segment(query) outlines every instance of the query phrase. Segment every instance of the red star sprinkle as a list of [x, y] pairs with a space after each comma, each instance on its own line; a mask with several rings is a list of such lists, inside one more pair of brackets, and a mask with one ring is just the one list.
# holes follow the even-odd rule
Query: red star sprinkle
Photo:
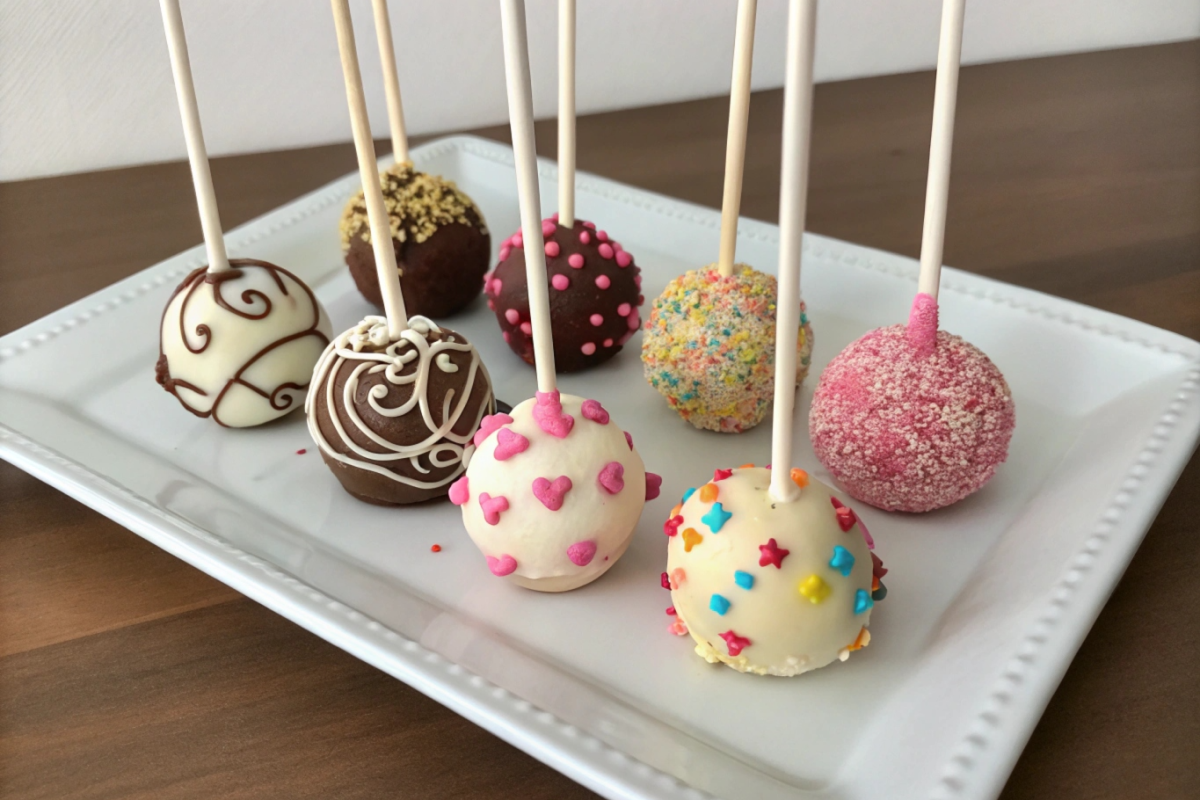
[[880, 578], [886, 575], [888, 571], [884, 566], [882, 561], [873, 551], [871, 554], [873, 569], [873, 576], [876, 578]]
[[661, 584], [662, 588], [669, 590], [671, 587], [669, 578], [668, 573], [664, 572], [661, 575]]
[[836, 497], [831, 497], [831, 502], [834, 507], [840, 529], [844, 532], [848, 532], [857, 522], [857, 518], [853, 510], [843, 504]]
[[666, 610], [666, 614], [671, 615], [673, 616], [677, 614], [676, 609], [672, 606], [673, 607], [668, 607]]
[[669, 536], [675, 536], [684, 520], [683, 516], [677, 515], [669, 519], [665, 522], [663, 528], [665, 535]]
[[748, 638], [739, 636], [731, 630], [722, 633], [718, 635], [726, 642], [729, 655], [734, 657], [738, 656], [743, 649], [752, 643]]
[[717, 482], [731, 477], [732, 473], [732, 469], [723, 469], [717, 468], [714, 472], [713, 482]]
[[759, 566], [763, 566], [774, 565], [777, 569], [781, 569], [783, 560], [790, 554], [789, 550], [778, 547], [775, 539], [771, 538], [766, 545], [759, 545], [760, 553]]

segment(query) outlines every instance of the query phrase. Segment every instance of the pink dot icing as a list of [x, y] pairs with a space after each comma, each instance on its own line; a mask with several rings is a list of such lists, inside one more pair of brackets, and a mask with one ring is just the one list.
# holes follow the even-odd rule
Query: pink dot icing
[[551, 283], [554, 288], [561, 291], [565, 290], [569, 287], [570, 283], [569, 279], [565, 275], [557, 274], [551, 278]]
[[519, 248], [523, 247], [523, 237], [521, 232], [517, 232], [512, 236], [510, 240], [512, 247]]
[[585, 221], [581, 223], [584, 227], [595, 231], [596, 226], [594, 222]]
[[623, 317], [627, 317], [631, 313], [632, 309], [631, 305], [628, 303], [621, 303], [618, 307], [617, 312], [619, 316]]
[[612, 461], [605, 465], [601, 470], [598, 476], [598, 481], [603, 490], [609, 494], [615, 495], [622, 491], [624, 487], [623, 475], [624, 471], [624, 467], [620, 462]]
[[558, 243], [553, 241], [547, 241], [544, 246], [544, 252], [547, 257], [557, 257], [560, 253], [560, 247]]
[[606, 259], [612, 259], [614, 256], [614, 251], [610, 244], [606, 243], [602, 243], [598, 249], [600, 256]]
[[498, 295], [501, 291], [503, 284], [501, 279], [497, 278], [493, 278], [492, 283], [492, 290], [494, 295]]
[[494, 451], [494, 458], [498, 461], [505, 461], [513, 456], [523, 452], [529, 448], [529, 440], [524, 436], [507, 428], [501, 428], [497, 434], [497, 445]]
[[595, 343], [591, 342], [586, 342], [580, 348], [582, 353], [586, 355], [591, 355], [595, 353], [597, 349]]
[[618, 267], [623, 268], [628, 267], [633, 261], [632, 257], [626, 252], [622, 250], [618, 250], [616, 254], [616, 260]]
[[551, 392], [537, 392], [533, 416], [542, 431], [557, 438], [565, 438], [573, 428], [574, 418], [564, 413], [562, 408], [559, 391], [555, 390]]
[[511, 336], [509, 331], [502, 331], [503, 340], [507, 343], [511, 343]]
[[634, 280], [636, 287], [640, 289], [642, 285], [642, 276], [639, 274], [634, 276]]
[[646, 501], [650, 501], [655, 499], [660, 495], [662, 480], [660, 475], [646, 471], [645, 478]]
[[511, 246], [506, 245], [500, 248], [499, 255], [499, 261], [504, 261], [508, 259], [511, 254]]
[[591, 315], [589, 320], [593, 327], [598, 327], [603, 324], [603, 316], [597, 313]]
[[467, 503], [470, 497], [468, 476], [464, 475], [453, 483], [450, 487], [448, 494], [450, 501], [457, 506], [461, 506]]
[[614, 343], [613, 339], [607, 337], [602, 343], [605, 348], [612, 347]]
[[581, 254], [575, 253], [568, 256], [568, 263], [572, 268], [579, 269], [584, 266], [584, 258]]
[[485, 492], [480, 494], [479, 501], [486, 523], [494, 526], [499, 523], [501, 513], [508, 510], [509, 506], [507, 499], [503, 496], [492, 497]]
[[523, 334], [527, 336], [531, 336], [532, 329], [531, 326], [531, 322], [527, 321], [521, 323], [520, 328]]
[[595, 285], [602, 290], [610, 288], [611, 282], [608, 276], [601, 274], [595, 278]]
[[640, 315], [635, 312], [627, 318], [628, 326], [630, 331], [636, 331], [640, 326]]
[[519, 311], [511, 308], [505, 311], [505, 318], [509, 323], [514, 325], [518, 323], [520, 319]]
[[632, 451], [634, 447], [633, 443], [633, 439], [631, 435], [628, 431], [624, 431], [624, 436], [627, 442], [628, 447]]
[[583, 244], [589, 244], [592, 238], [590, 233], [586, 230], [579, 233], [579, 241]]
[[495, 308], [495, 301], [489, 298], [487, 302], [487, 305], [490, 310], [494, 310]]
[[513, 418], [506, 414], [501, 413], [497, 414], [484, 416], [481, 420], [479, 428], [474, 435], [473, 440], [474, 445], [478, 447], [493, 433], [504, 425], [509, 424], [513, 422]]
[[596, 237], [599, 241], [604, 242], [608, 241], [609, 238], [607, 233], [601, 229], [596, 232]]
[[633, 330], [628, 330], [619, 338], [617, 342], [619, 345], [623, 345], [634, 335], [635, 331]]
[[493, 574], [499, 577], [504, 577], [514, 572], [517, 567], [517, 561], [510, 555], [503, 555], [497, 558], [493, 556], [487, 556], [486, 559], [489, 569]]
[[610, 415], [603, 407], [599, 401], [592, 399], [587, 399], [582, 404], [581, 412], [584, 418], [602, 425], [606, 425], [610, 420]]
[[547, 219], [542, 221], [542, 232], [544, 237], [552, 236], [555, 232], [556, 226], [555, 221]]
[[572, 482], [568, 476], [560, 476], [553, 481], [543, 477], [535, 478], [532, 484], [532, 491], [536, 498], [548, 509], [552, 511], [560, 510], [563, 504], [566, 493], [573, 488]]
[[580, 567], [587, 566], [593, 559], [597, 549], [597, 544], [593, 541], [589, 540], [575, 543], [568, 547], [567, 552], [568, 558], [575, 564]]
[[914, 345], [913, 335], [933, 325], [930, 302], [923, 301], [908, 326], [898, 325], [874, 330], [849, 345], [826, 367], [814, 395], [808, 423], [815, 454], [836, 480], [856, 499], [886, 510], [924, 512], [952, 504], [983, 487], [1006, 458], [1016, 420], [1010, 391], [1001, 373], [985, 354], [965, 340], [942, 331], [935, 331], [933, 346], [922, 352], [928, 344], [920, 335]]

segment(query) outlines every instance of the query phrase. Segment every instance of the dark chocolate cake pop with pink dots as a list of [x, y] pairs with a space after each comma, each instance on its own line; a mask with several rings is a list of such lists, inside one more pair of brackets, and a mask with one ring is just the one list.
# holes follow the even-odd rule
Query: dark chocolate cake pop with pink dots
[[[569, 228], [559, 224], [557, 215], [542, 222], [556, 371], [575, 372], [601, 364], [616, 354], [640, 327], [641, 276], [632, 256], [616, 241], [592, 223], [578, 220]], [[498, 267], [485, 278], [485, 292], [509, 347], [527, 363], [534, 363], [523, 237], [519, 231], [502, 243]]]

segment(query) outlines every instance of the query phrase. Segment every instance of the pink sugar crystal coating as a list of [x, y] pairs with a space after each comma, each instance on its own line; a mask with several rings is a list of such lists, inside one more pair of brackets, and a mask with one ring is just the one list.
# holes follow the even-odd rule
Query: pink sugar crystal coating
[[1000, 371], [980, 350], [961, 338], [939, 330], [925, 355], [917, 348], [928, 346], [919, 335], [914, 345], [908, 329], [929, 324], [930, 305], [918, 300], [909, 326], [899, 325], [874, 330], [848, 346], [828, 365], [815, 392], [809, 419], [810, 435], [817, 458], [852, 497], [885, 510], [923, 512], [947, 506], [975, 492], [988, 482], [1005, 458], [1016, 421], [1011, 392]]

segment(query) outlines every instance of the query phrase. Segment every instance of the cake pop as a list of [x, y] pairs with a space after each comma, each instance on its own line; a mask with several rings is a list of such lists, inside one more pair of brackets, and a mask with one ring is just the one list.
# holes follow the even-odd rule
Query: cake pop
[[462, 335], [420, 316], [408, 318], [392, 249], [386, 237], [388, 223], [362, 89], [348, 0], [334, 0], [333, 8], [356, 149], [377, 265], [376, 275], [386, 317], [371, 316], [338, 336], [324, 351], [313, 373], [313, 388], [306, 403], [309, 430], [325, 462], [350, 494], [367, 502], [386, 505], [415, 503], [446, 495], [452, 482], [463, 473], [474, 449], [472, 439], [482, 418], [496, 410], [490, 380], [477, 352]]
[[790, 346], [799, 330], [799, 277], [807, 182], [808, 134], [811, 116], [813, 42], [816, 0], [794, 0], [789, 11], [780, 209], [779, 310], [772, 432], [773, 469], [746, 465], [733, 469], [716, 469], [712, 481], [686, 492], [663, 526], [668, 537], [667, 568], [660, 579], [671, 592], [672, 633], [692, 636], [698, 656], [756, 675], [794, 676], [845, 658], [870, 642], [869, 626], [873, 605], [885, 596], [882, 562], [872, 554], [873, 542], [858, 516], [803, 470], [786, 468], [792, 453], [796, 355]]
[[[451, 315], [468, 305], [480, 292], [490, 259], [490, 236], [482, 214], [470, 197], [445, 178], [416, 170], [410, 160], [391, 28], [386, 0], [373, 0], [373, 12], [382, 67], [395, 163], [380, 176], [395, 261], [399, 268], [404, 299], [408, 313], [436, 318]], [[344, 257], [354, 282], [365, 299], [379, 307], [383, 304], [364, 195], [362, 190], [347, 203], [339, 227]]]
[[156, 380], [190, 412], [229, 427], [247, 427], [269, 422], [299, 408], [306, 392], [314, 363], [331, 336], [330, 321], [311, 289], [296, 275], [271, 263], [250, 259], [228, 260], [198, 110], [178, 0], [163, 0], [161, 7], [209, 264], [190, 273], [172, 294], [161, 318]]
[[922, 513], [955, 503], [986, 485], [1005, 458], [1016, 422], [1012, 394], [999, 369], [976, 346], [938, 329], [938, 289], [944, 239], [955, 100], [963, 21], [963, 0], [946, 0], [943, 12], [919, 283], [907, 326], [897, 325], [872, 331], [851, 344], [827, 366], [815, 391], [808, 424], [815, 454], [836, 481], [852, 496], [881, 509]]
[[501, 0], [508, 93], [524, 241], [532, 343], [539, 390], [534, 398], [518, 404], [511, 413], [486, 418], [475, 438], [477, 449], [464, 477], [452, 485], [450, 500], [462, 507], [466, 531], [483, 554], [491, 573], [530, 589], [551, 592], [570, 590], [590, 583], [614, 565], [630, 543], [644, 503], [658, 496], [661, 478], [647, 472], [630, 436], [622, 431], [599, 401], [559, 393], [556, 380], [538, 186], [524, 5], [523, 0]]
[[[654, 302], [645, 327], [642, 351], [645, 378], [682, 418], [701, 429], [736, 434], [760, 424], [771, 402], [775, 358], [776, 278], [735, 261], [736, 244], [746, 141], [756, 9], [756, 0], [739, 0], [737, 19], [718, 262], [675, 278]], [[801, 328], [796, 341], [797, 357], [796, 386], [807, 376], [814, 338], [802, 299], [800, 303]]]
[[[550, 320], [553, 332], [555, 369], [561, 372], [573, 372], [596, 366], [615, 356], [641, 326], [641, 275], [632, 255], [594, 223], [575, 218], [575, 0], [559, 0], [559, 51], [558, 188], [559, 212], [541, 222], [541, 238], [550, 290]], [[534, 364], [524, 246], [527, 237], [519, 230], [501, 244], [498, 267], [485, 278], [485, 291], [508, 346], [527, 363]]]
[[[730, 433], [741, 432], [762, 422], [772, 399], [775, 354], [776, 278], [738, 263], [729, 277], [722, 277], [714, 264], [673, 279], [653, 304], [643, 334], [642, 355], [645, 377], [683, 419], [702, 429]], [[811, 363], [812, 335], [805, 304], [801, 301], [795, 382], [798, 386], [806, 377]]]

